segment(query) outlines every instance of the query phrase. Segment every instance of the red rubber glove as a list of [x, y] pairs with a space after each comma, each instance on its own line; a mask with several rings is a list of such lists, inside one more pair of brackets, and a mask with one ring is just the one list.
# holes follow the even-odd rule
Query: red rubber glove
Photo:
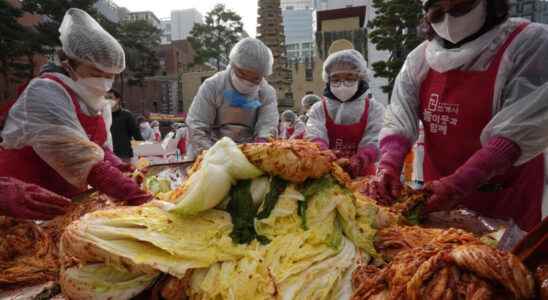
[[411, 148], [411, 144], [408, 139], [400, 135], [392, 135], [384, 138], [380, 143], [381, 159], [379, 165], [377, 174], [368, 185], [365, 191], [366, 194], [383, 204], [388, 205], [392, 204], [400, 194], [403, 187], [400, 178], [403, 167], [405, 156]]
[[121, 172], [126, 173], [130, 173], [135, 171], [135, 168], [130, 164], [123, 161], [116, 155], [107, 147], [103, 147], [104, 153], [104, 160], [110, 162], [112, 166], [113, 166], [120, 170]]
[[359, 177], [366, 176], [369, 165], [375, 161], [377, 157], [377, 151], [375, 146], [369, 146], [358, 149], [357, 153], [351, 157], [350, 162], [350, 173], [354, 178]]
[[125, 176], [120, 170], [116, 168], [108, 161], [101, 161], [93, 167], [88, 177], [88, 183], [96, 189], [116, 199], [125, 201], [130, 205], [140, 205], [150, 201], [153, 197], [149, 194], [141, 190], [137, 183], [130, 178]]
[[324, 140], [319, 138], [316, 138], [311, 141], [314, 143], [315, 143], [319, 146], [322, 151], [324, 150], [328, 150], [329, 148], [329, 144], [328, 142]]
[[5, 177], [0, 177], [0, 215], [4, 215], [10, 217], [23, 219], [40, 220], [50, 220], [57, 216], [64, 214], [71, 204], [71, 200], [56, 194], [52, 192], [33, 184], [29, 184], [13, 178]]
[[428, 201], [426, 208], [426, 212], [445, 210], [449, 210], [458, 205], [459, 200], [471, 194], [484, 184], [489, 182], [494, 176], [502, 174], [512, 167], [521, 154], [521, 149], [517, 144], [507, 138], [499, 137], [495, 137], [469, 158], [467, 162], [460, 167], [451, 175], [430, 183], [425, 186], [425, 190], [431, 192], [432, 194]]

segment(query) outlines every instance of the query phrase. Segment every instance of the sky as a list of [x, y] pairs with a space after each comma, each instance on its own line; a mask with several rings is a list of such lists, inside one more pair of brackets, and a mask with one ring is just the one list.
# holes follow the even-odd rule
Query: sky
[[257, 7], [257, 0], [170, 0], [113, 0], [117, 5], [125, 7], [132, 11], [152, 11], [160, 18], [169, 18], [171, 10], [185, 9], [190, 8], [195, 8], [204, 15], [214, 7], [218, 3], [226, 4], [226, 7], [236, 12], [242, 17], [244, 24], [244, 28], [251, 36], [255, 36], [256, 31]]

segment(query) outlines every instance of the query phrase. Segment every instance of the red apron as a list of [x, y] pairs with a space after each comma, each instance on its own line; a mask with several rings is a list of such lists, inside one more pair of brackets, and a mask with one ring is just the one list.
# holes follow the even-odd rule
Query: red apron
[[[504, 53], [517, 35], [523, 31], [528, 24], [522, 24], [513, 32], [499, 49], [497, 54], [486, 71], [464, 71], [456, 70], [440, 73], [431, 69], [421, 87], [420, 93], [421, 107], [421, 119], [424, 125], [425, 137], [424, 177], [426, 182], [439, 179], [452, 174], [481, 148], [480, 136], [482, 131], [491, 119], [495, 85], [498, 72]], [[528, 230], [540, 222], [542, 199], [544, 184], [544, 158], [542, 154], [528, 162], [492, 179], [488, 184], [480, 188], [460, 203], [464, 206], [487, 216], [498, 218], [512, 218], [521, 228]]]
[[[49, 190], [64, 196], [69, 197], [74, 196], [84, 191], [74, 186], [69, 183], [35, 153], [32, 147], [28, 146], [21, 149], [0, 150], [0, 176], [4, 176], [13, 177], [29, 183], [36, 184]], [[76, 96], [75, 92], [71, 89], [63, 82], [55, 76], [47, 75], [40, 77], [45, 79], [52, 80], [60, 84], [67, 92], [70, 96], [78, 118], [89, 139], [102, 147], [107, 139], [106, 127], [102, 115], [91, 117], [86, 115], [82, 112]]]
[[181, 156], [185, 156], [186, 152], [186, 138], [181, 138], [178, 143], [177, 146], [181, 154]]
[[[370, 105], [369, 97], [366, 97], [364, 102], [365, 108], [360, 120], [358, 123], [347, 125], [337, 125], [329, 115], [327, 108], [327, 100], [324, 98], [322, 102], [325, 115], [327, 131], [330, 145], [329, 144], [330, 149], [339, 151], [342, 157], [349, 158], [356, 154], [359, 144], [362, 139], [368, 124], [369, 103]], [[372, 162], [368, 167], [364, 174], [360, 174], [360, 176], [373, 175], [376, 173], [375, 165]]]

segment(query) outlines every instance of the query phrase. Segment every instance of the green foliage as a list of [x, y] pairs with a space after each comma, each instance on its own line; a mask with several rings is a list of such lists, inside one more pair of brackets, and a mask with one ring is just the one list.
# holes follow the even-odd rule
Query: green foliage
[[212, 11], [207, 13], [205, 20], [205, 24], [195, 24], [190, 34], [189, 40], [196, 53], [193, 64], [202, 64], [211, 60], [215, 61], [217, 70], [221, 70], [222, 66], [228, 62], [229, 53], [232, 48], [238, 41], [241, 37], [243, 33], [243, 25], [241, 17], [235, 12], [228, 9], [222, 4], [217, 4]]
[[[25, 56], [32, 49], [30, 46], [33, 39], [35, 38], [33, 32], [24, 27], [18, 23], [17, 19], [23, 15], [23, 10], [13, 7], [6, 1], [2, 0], [0, 2], [0, 72], [3, 76], [5, 86], [9, 86], [10, 82], [15, 78], [20, 77], [26, 77], [28, 69], [33, 67], [25, 60], [20, 58], [21, 55]], [[7, 97], [7, 93], [1, 97]]]
[[44, 21], [35, 27], [40, 37], [41, 47], [38, 52], [41, 54], [48, 53], [55, 47], [60, 46], [59, 35], [58, 29], [63, 19], [65, 12], [70, 8], [78, 8], [84, 10], [94, 17], [97, 17], [97, 11], [93, 8], [97, 0], [23, 0], [22, 10], [31, 14], [44, 16]]
[[[32, 59], [33, 55], [52, 55], [54, 49], [60, 47], [59, 34], [58, 30], [67, 9], [72, 8], [77, 8], [85, 10], [101, 24], [103, 28], [116, 38], [122, 45], [126, 53], [127, 67], [122, 76], [122, 80], [126, 81], [131, 85], [143, 85], [145, 77], [155, 75], [160, 66], [156, 51], [160, 45], [161, 31], [146, 21], [129, 22], [118, 24], [111, 22], [97, 12], [94, 7], [97, 0], [26, 0], [22, 2], [22, 8], [12, 7], [6, 0], [0, 0], [0, 72], [4, 75], [9, 74], [11, 78], [31, 78], [33, 70]], [[32, 27], [23, 27], [16, 21], [24, 12], [42, 16], [42, 22]]]
[[386, 50], [390, 52], [390, 56], [388, 60], [375, 63], [372, 65], [377, 77], [388, 78], [388, 85], [383, 87], [383, 91], [387, 93], [391, 93], [395, 79], [401, 68], [409, 52], [419, 45], [421, 41], [417, 29], [419, 26], [422, 14], [422, 10], [418, 1], [410, 0], [373, 0], [373, 4], [376, 10], [377, 17], [369, 23], [370, 32], [369, 37], [372, 42], [375, 43], [378, 50]]
[[272, 211], [276, 205], [281, 194], [284, 192], [288, 185], [288, 182], [284, 180], [279, 177], [273, 177], [270, 186], [270, 191], [266, 194], [265, 198], [265, 202], [263, 210], [258, 213], [257, 218], [260, 219], [264, 219], [269, 217]]
[[263, 244], [269, 243], [269, 239], [256, 233], [254, 222], [257, 213], [257, 209], [254, 207], [252, 197], [250, 192], [251, 180], [241, 180], [231, 189], [231, 198], [226, 210], [231, 214], [233, 226], [233, 230], [230, 236], [235, 243], [243, 244], [247, 244], [256, 239]]
[[134, 85], [143, 86], [145, 77], [155, 75], [160, 66], [157, 54], [157, 49], [159, 48], [161, 39], [161, 31], [145, 20], [139, 20], [131, 22], [125, 22], [116, 30], [115, 35], [124, 48], [126, 56], [126, 70], [124, 73], [124, 77], [130, 85]]

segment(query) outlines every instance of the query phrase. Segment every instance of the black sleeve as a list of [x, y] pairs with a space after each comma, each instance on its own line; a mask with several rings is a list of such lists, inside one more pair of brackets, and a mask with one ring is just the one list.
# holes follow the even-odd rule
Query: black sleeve
[[142, 136], [139, 128], [136, 123], [136, 121], [133, 115], [129, 112], [128, 113], [127, 119], [128, 125], [127, 123], [129, 134], [134, 139], [138, 141], [142, 141], [144, 140]]

